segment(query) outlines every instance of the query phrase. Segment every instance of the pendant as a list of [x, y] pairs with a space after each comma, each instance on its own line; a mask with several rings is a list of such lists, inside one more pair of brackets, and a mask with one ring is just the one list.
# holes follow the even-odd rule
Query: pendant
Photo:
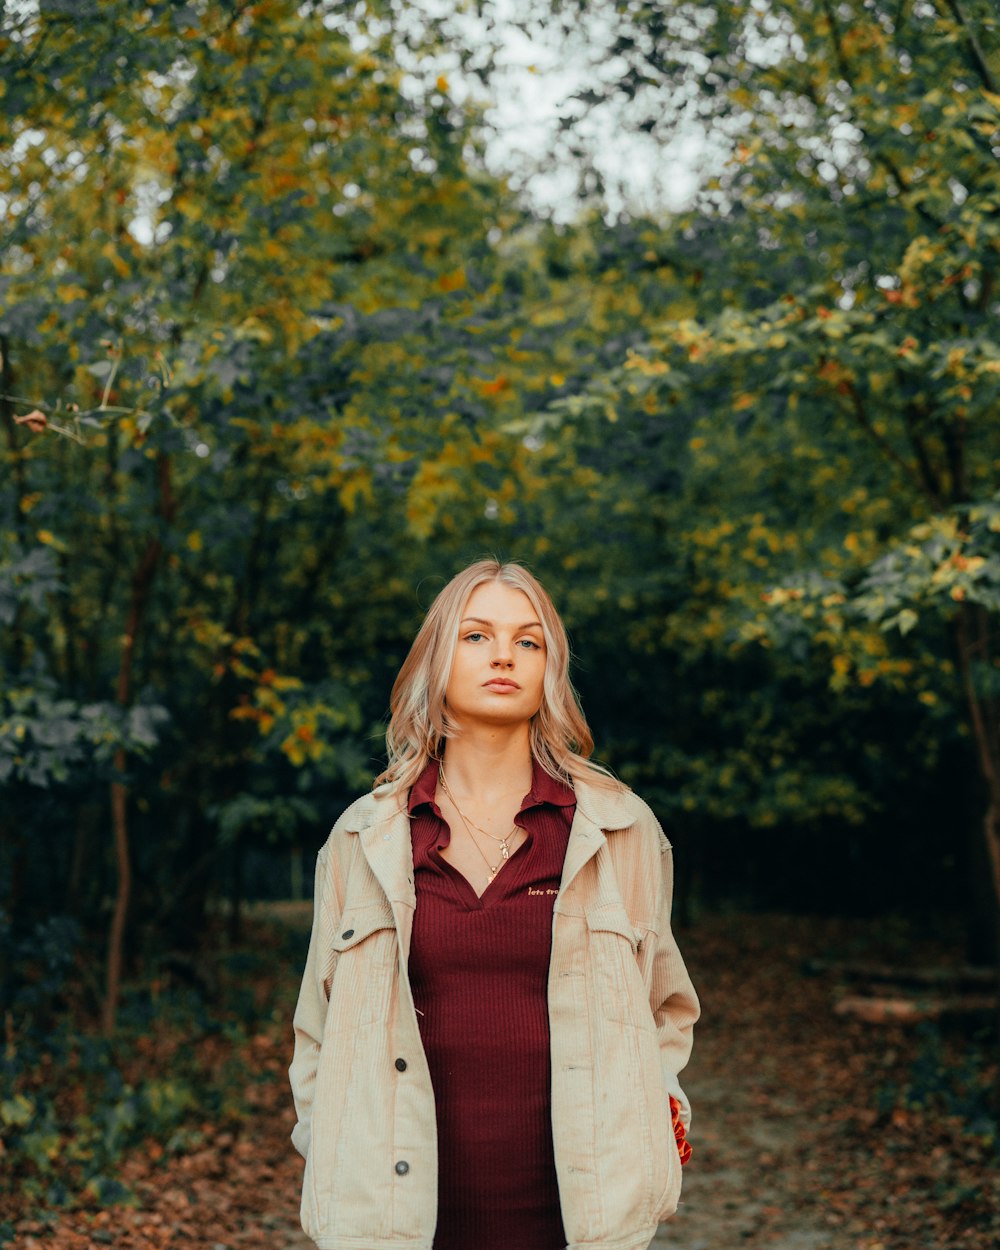
[[507, 844], [505, 842], [501, 844], [502, 858], [503, 860], [507, 860], [509, 856]]

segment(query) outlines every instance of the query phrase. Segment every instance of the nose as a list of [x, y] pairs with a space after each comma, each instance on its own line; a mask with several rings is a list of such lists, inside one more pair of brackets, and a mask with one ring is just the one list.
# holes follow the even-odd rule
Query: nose
[[506, 642], [502, 639], [498, 639], [495, 644], [494, 651], [490, 661], [491, 666], [495, 669], [508, 669], [513, 667], [513, 658], [510, 643]]

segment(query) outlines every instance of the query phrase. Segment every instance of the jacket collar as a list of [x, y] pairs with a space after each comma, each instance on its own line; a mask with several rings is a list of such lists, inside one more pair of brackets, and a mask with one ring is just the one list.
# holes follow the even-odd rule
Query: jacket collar
[[641, 817], [640, 801], [633, 792], [625, 788], [621, 789], [601, 786], [588, 782], [578, 781], [575, 786], [578, 809], [588, 818], [590, 822], [604, 832], [611, 832], [631, 827]]

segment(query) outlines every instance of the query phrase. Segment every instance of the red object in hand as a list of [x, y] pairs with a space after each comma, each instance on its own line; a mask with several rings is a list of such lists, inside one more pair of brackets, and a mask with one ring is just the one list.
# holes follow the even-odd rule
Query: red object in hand
[[692, 1153], [692, 1147], [686, 1139], [686, 1131], [680, 1117], [680, 1105], [674, 1097], [669, 1097], [674, 1135], [679, 1153], [682, 1166], [688, 1162]]

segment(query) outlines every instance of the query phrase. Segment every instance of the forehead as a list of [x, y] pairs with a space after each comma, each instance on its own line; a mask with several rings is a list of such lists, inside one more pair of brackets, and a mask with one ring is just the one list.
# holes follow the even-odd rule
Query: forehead
[[538, 615], [530, 600], [524, 592], [501, 582], [487, 582], [476, 587], [467, 599], [462, 612], [463, 617], [473, 616], [496, 623], [502, 623], [514, 626], [522, 625], [538, 620]]

